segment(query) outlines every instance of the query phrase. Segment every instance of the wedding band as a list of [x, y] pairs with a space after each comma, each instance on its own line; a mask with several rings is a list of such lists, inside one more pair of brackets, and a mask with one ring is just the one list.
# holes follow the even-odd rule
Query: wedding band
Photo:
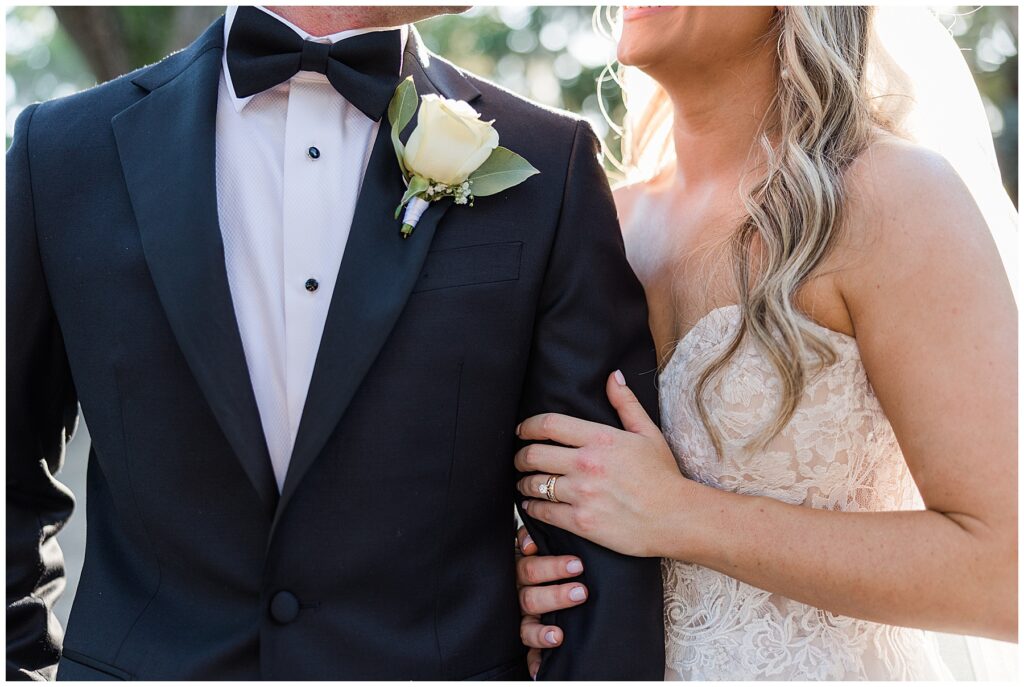
[[558, 476], [556, 475], [550, 475], [546, 481], [539, 486], [539, 490], [542, 496], [543, 496], [549, 501], [557, 503], [561, 503], [557, 498], [555, 490], [555, 486]]

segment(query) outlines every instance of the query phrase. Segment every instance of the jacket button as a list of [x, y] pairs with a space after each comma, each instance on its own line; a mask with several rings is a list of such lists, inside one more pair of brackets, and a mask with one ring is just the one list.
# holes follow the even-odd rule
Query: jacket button
[[277, 623], [286, 624], [293, 622], [299, 615], [300, 607], [298, 598], [293, 594], [287, 591], [279, 591], [273, 596], [270, 606], [270, 615]]

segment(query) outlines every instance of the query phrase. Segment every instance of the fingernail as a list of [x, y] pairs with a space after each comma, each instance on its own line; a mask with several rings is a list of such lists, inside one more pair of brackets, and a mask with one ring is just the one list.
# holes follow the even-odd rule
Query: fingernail
[[582, 587], [575, 587], [569, 591], [569, 598], [573, 601], [581, 601], [585, 600], [586, 596], [586, 590]]
[[625, 386], [626, 382], [623, 373], [619, 370], [614, 371], [614, 376], [617, 382], [621, 386]]
[[521, 423], [516, 425], [515, 433], [518, 437], [520, 434], [520, 433]]
[[573, 559], [567, 563], [566, 568], [569, 573], [576, 574], [583, 572], [583, 566], [581, 561]]
[[550, 645], [555, 645], [557, 642], [554, 631], [548, 631], [545, 635], [545, 639]]
[[527, 511], [530, 502], [527, 500], [522, 503], [522, 509], [525, 511]]
[[523, 542], [523, 548], [525, 548], [529, 546], [534, 544], [534, 541], [530, 535], [526, 535]]

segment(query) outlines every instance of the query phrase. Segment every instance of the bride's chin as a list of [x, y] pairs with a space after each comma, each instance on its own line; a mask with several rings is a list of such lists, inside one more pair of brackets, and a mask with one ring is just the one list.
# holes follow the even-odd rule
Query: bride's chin
[[628, 67], [636, 67], [641, 68], [645, 60], [641, 50], [637, 50], [637, 46], [632, 45], [632, 42], [628, 43], [620, 42], [617, 48], [617, 61], [621, 64]]
[[[650, 70], [658, 63], [657, 56], [649, 54], [651, 51], [620, 49], [617, 52], [617, 61], [624, 66], [638, 69], [652, 76]], [[655, 67], [653, 71], [658, 71]]]
[[678, 49], [670, 42], [666, 42], [660, 36], [642, 32], [633, 32], [625, 31], [618, 42], [616, 50], [616, 56], [619, 63], [626, 66], [639, 68], [645, 70], [647, 66], [670, 60], [673, 52]]

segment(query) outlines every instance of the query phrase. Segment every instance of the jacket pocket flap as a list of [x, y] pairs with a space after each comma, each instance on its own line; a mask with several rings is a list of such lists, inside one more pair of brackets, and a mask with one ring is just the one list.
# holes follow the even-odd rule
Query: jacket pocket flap
[[507, 242], [463, 247], [433, 251], [428, 253], [424, 266], [414, 287], [413, 293], [461, 286], [515, 280], [519, 278], [522, 242]]

